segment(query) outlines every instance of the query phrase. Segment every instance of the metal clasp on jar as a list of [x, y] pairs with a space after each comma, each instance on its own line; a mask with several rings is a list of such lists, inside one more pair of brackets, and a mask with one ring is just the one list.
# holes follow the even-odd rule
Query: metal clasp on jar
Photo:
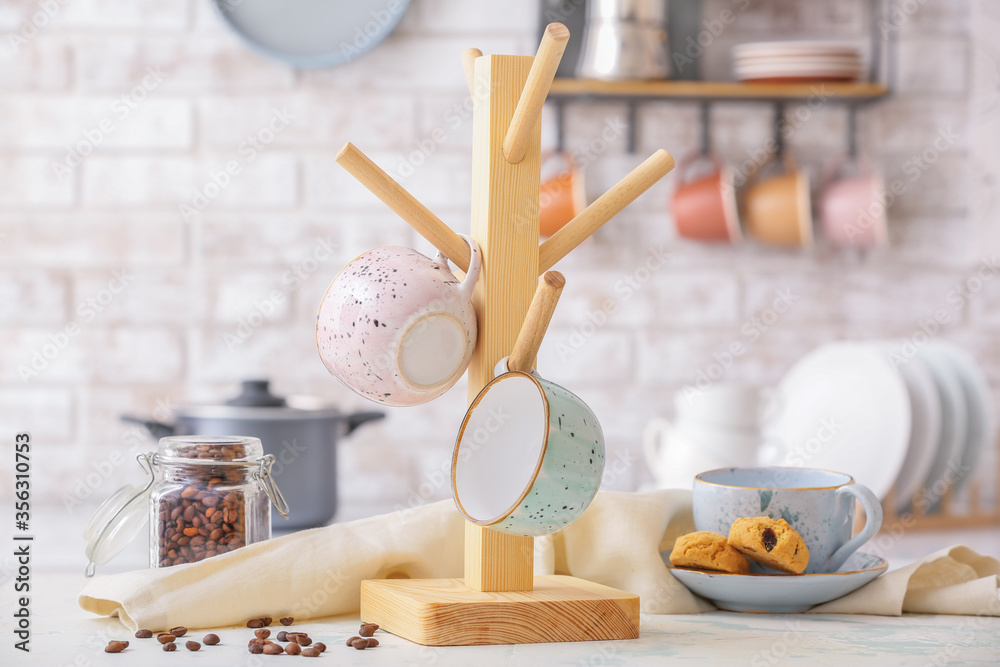
[[272, 473], [272, 466], [275, 461], [275, 457], [269, 453], [257, 459], [258, 465], [258, 469], [252, 473], [252, 478], [257, 481], [269, 499], [280, 516], [287, 520], [288, 516], [289, 507], [283, 495], [274, 480]]

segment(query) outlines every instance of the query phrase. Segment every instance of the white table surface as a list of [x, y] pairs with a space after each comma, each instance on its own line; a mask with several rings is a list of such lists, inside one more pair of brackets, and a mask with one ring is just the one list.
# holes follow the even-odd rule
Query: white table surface
[[[629, 641], [472, 647], [423, 647], [379, 631], [380, 646], [363, 652], [344, 646], [344, 640], [358, 631], [358, 616], [343, 616], [295, 624], [293, 628], [307, 631], [313, 640], [327, 643], [328, 650], [319, 660], [338, 665], [446, 666], [541, 665], [593, 666], [606, 665], [659, 665], [692, 662], [711, 665], [739, 664], [755, 666], [794, 664], [813, 664], [852, 667], [863, 665], [1000, 665], [1000, 618], [909, 615], [900, 618], [865, 616], [762, 615], [715, 612], [705, 614], [676, 616], [643, 615], [640, 639]], [[214, 629], [223, 641], [215, 647], [205, 646], [197, 653], [189, 653], [180, 642], [177, 653], [165, 653], [155, 639], [136, 640], [117, 619], [98, 618], [79, 610], [75, 599], [83, 584], [82, 575], [45, 574], [34, 577], [32, 604], [33, 633], [30, 656], [14, 649], [9, 627], [15, 601], [9, 584], [5, 585], [0, 603], [1, 632], [0, 665], [88, 666], [93, 665], [140, 665], [147, 666], [190, 664], [251, 667], [267, 663], [272, 656], [249, 654], [246, 646], [253, 632], [245, 627]], [[128, 639], [131, 645], [123, 654], [104, 654], [103, 649], [109, 639]], [[201, 640], [207, 630], [192, 630], [185, 639]]]
[[[317, 664], [418, 666], [424, 667], [456, 665], [482, 667], [522, 665], [591, 667], [622, 665], [659, 665], [688, 662], [710, 665], [738, 664], [755, 666], [813, 664], [855, 667], [862, 665], [1000, 665], [1000, 618], [909, 615], [902, 617], [737, 614], [723, 611], [685, 616], [643, 615], [640, 639], [631, 641], [477, 647], [422, 647], [379, 631], [380, 647], [361, 652], [343, 645], [343, 640], [357, 632], [359, 620], [356, 616], [329, 618], [295, 625], [330, 647]], [[48, 667], [88, 667], [92, 665], [177, 665], [180, 660], [190, 664], [250, 667], [265, 664], [274, 656], [251, 655], [245, 647], [253, 632], [244, 627], [212, 630], [222, 638], [222, 644], [190, 654], [180, 643], [178, 653], [164, 653], [155, 640], [137, 640], [115, 619], [98, 618], [79, 609], [75, 599], [84, 585], [82, 549], [75, 518], [55, 511], [37, 520], [31, 603], [33, 632], [31, 655], [14, 650], [10, 627], [15, 600], [10, 576], [12, 561], [6, 552], [0, 559], [0, 665], [44, 665]], [[944, 547], [961, 543], [987, 555], [1000, 556], [1000, 528], [927, 532], [913, 530], [890, 542], [882, 554], [894, 569]], [[145, 545], [135, 544], [122, 557], [100, 571], [107, 573], [145, 565]], [[124, 654], [105, 654], [102, 649], [111, 638], [127, 639], [132, 643]], [[207, 630], [188, 633], [199, 642]]]

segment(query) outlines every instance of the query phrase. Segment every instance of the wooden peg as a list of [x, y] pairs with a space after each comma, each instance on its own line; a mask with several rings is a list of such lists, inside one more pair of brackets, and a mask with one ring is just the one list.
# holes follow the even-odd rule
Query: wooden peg
[[546, 28], [523, 89], [520, 96], [502, 146], [504, 155], [507, 161], [516, 165], [524, 158], [532, 131], [539, 117], [570, 35], [569, 30], [562, 23], [550, 23]]
[[469, 245], [456, 233], [351, 143], [347, 142], [336, 156], [336, 161], [377, 197], [439, 250], [463, 271], [468, 271], [471, 255]]
[[542, 244], [539, 249], [539, 272], [544, 273], [661, 178], [673, 168], [675, 163], [671, 155], [661, 148], [647, 159], [619, 182], [591, 204]]
[[474, 79], [475, 59], [483, 55], [481, 50], [476, 48], [469, 48], [464, 51], [461, 56], [462, 65], [472, 99], [475, 100]]
[[541, 277], [528, 311], [520, 329], [512, 352], [508, 360], [508, 369], [526, 372], [530, 372], [565, 283], [565, 278], [560, 272], [548, 271]]

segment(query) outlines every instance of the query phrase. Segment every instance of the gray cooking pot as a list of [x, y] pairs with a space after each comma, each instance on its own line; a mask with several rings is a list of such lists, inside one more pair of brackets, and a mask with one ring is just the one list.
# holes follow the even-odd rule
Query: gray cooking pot
[[182, 406], [174, 411], [175, 423], [171, 424], [124, 415], [122, 421], [141, 424], [156, 438], [172, 435], [240, 435], [260, 438], [265, 454], [273, 454], [276, 459], [272, 471], [277, 486], [281, 488], [290, 508], [288, 520], [281, 520], [272, 508], [272, 522], [276, 530], [308, 528], [325, 524], [334, 516], [337, 508], [337, 484], [336, 443], [341, 435], [347, 435], [366, 422], [383, 419], [385, 412], [370, 411], [345, 414], [313, 397], [278, 397], [270, 393], [267, 380], [250, 380], [242, 382], [242, 394], [219, 405], [206, 404]]

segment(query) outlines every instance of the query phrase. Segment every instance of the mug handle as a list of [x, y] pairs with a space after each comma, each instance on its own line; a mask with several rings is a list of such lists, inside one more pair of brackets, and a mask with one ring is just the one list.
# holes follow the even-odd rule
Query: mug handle
[[834, 552], [827, 561], [825, 572], [836, 572], [856, 550], [875, 536], [881, 527], [883, 518], [882, 506], [873, 492], [865, 486], [856, 482], [853, 482], [838, 489], [836, 493], [839, 496], [847, 495], [852, 496], [851, 503], [855, 497], [860, 502], [866, 513], [866, 523], [862, 530], [854, 537]]
[[[458, 288], [460, 294], [463, 300], [467, 301], [471, 301], [474, 288], [479, 276], [481, 267], [481, 252], [477, 242], [470, 237], [464, 234], [458, 234], [462, 239], [466, 241], [470, 248], [470, 258], [469, 269], [466, 273], [465, 278]], [[448, 259], [439, 251], [435, 260], [447, 267], [448, 267]]]
[[657, 469], [659, 465], [659, 455], [664, 443], [664, 435], [672, 431], [673, 427], [671, 423], [664, 419], [654, 419], [646, 426], [643, 436], [643, 450], [647, 465], [655, 477], [658, 473]]

